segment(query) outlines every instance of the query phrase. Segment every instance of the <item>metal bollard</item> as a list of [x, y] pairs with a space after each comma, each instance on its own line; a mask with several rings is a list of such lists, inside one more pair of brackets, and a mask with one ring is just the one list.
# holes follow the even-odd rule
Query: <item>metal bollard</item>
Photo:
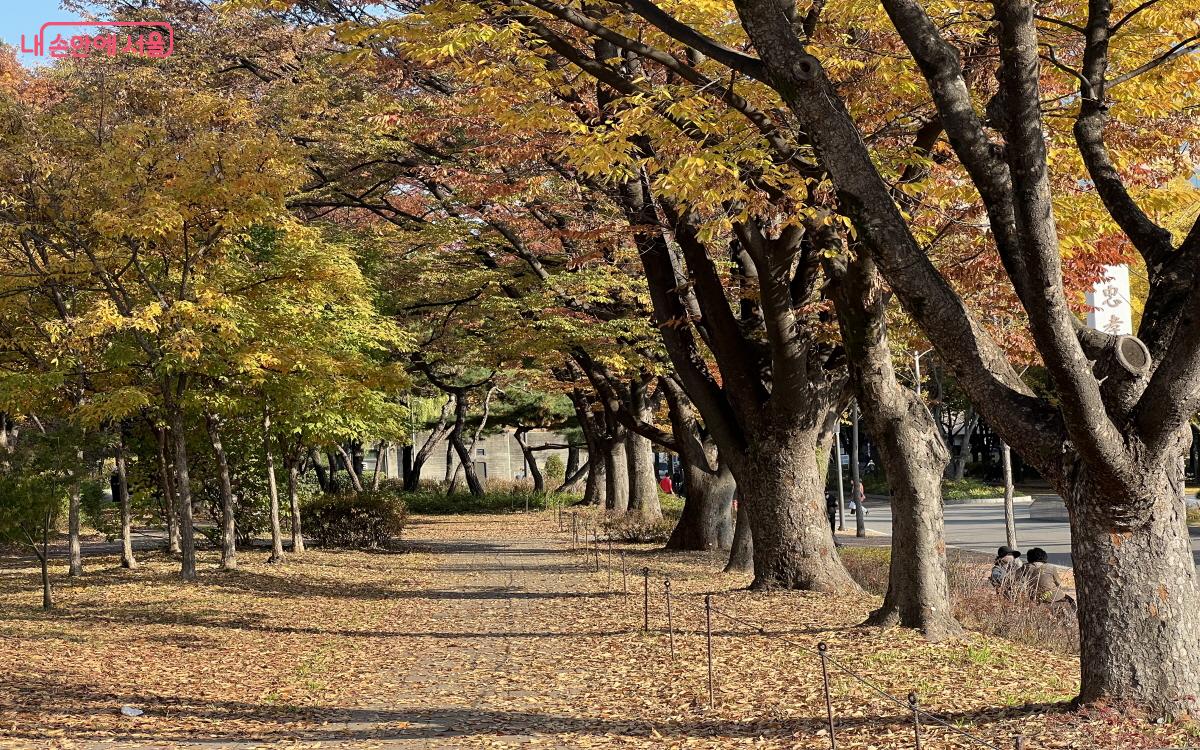
[[671, 660], [673, 665], [675, 656], [675, 644], [673, 632], [673, 623], [671, 593], [671, 583], [668, 577], [664, 582], [667, 617]]
[[915, 692], [910, 692], [907, 697], [908, 702], [912, 712], [913, 718], [914, 730], [915, 750], [921, 750], [922, 746], [921, 737], [921, 729], [918, 702], [918, 698]]
[[594, 539], [594, 566], [595, 572], [599, 572], [600, 568], [600, 543], [599, 545], [600, 537], [597, 529]]
[[828, 668], [827, 645], [824, 641], [818, 644], [818, 650], [821, 663], [824, 689], [824, 694], [827, 711], [827, 726], [829, 734], [830, 744], [831, 750], [836, 750], [836, 742], [833, 712], [831, 698]]
[[712, 594], [708, 592], [705, 596], [706, 643], [707, 645], [707, 662], [708, 678], [709, 708], [713, 709], [715, 705], [714, 676], [713, 665], [712, 630]]
[[643, 567], [644, 587], [644, 619], [643, 632], [648, 632], [649, 617], [648, 616], [649, 586], [648, 584], [649, 578], [649, 567]]

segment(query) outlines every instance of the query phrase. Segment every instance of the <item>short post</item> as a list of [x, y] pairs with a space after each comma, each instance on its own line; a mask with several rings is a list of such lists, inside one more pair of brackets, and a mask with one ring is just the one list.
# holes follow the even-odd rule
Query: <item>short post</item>
[[623, 549], [620, 554], [621, 569], [623, 590], [626, 606], [628, 605], [628, 595], [629, 593], [627, 579], [627, 570], [625, 554]]
[[918, 703], [918, 698], [915, 692], [910, 692], [907, 697], [908, 702], [913, 716], [915, 750], [921, 750], [922, 746], [921, 737], [921, 731], [919, 710]]
[[818, 651], [821, 663], [824, 689], [824, 695], [827, 711], [827, 726], [829, 734], [831, 750], [836, 750], [836, 741], [830, 687], [828, 668], [827, 645], [824, 641], [818, 644]]
[[574, 511], [571, 516], [572, 538], [572, 549], [576, 548], [578, 541], [578, 515]]
[[712, 636], [712, 593], [706, 593], [705, 599], [706, 638], [707, 652], [708, 687], [709, 697], [709, 708], [713, 709], [715, 705]]
[[664, 582], [666, 606], [671, 660], [673, 665], [675, 656], [675, 643], [673, 633], [673, 623], [671, 593], [671, 582], [668, 577]]
[[644, 579], [644, 619], [643, 632], [648, 632], [649, 619], [648, 615], [649, 587], [648, 583], [649, 579], [649, 568], [644, 566], [642, 571]]
[[606, 559], [607, 581], [608, 589], [611, 593], [613, 586], [613, 571], [612, 548], [612, 540], [610, 536], [607, 541], [607, 555]]
[[596, 530], [594, 538], [594, 561], [595, 571], [599, 573], [600, 567], [600, 544], [599, 529]]
[[1025, 743], [1023, 735], [1018, 734], [1014, 736], [1014, 746], [1015, 750], [1025, 750]]

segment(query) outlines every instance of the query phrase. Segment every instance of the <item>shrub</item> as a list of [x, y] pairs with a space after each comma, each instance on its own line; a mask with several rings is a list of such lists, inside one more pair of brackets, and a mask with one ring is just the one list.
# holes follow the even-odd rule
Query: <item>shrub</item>
[[302, 507], [302, 523], [306, 537], [319, 546], [333, 548], [362, 549], [387, 547], [393, 539], [400, 536], [407, 520], [408, 509], [405, 503], [393, 492], [381, 489], [354, 494], [325, 495], [314, 498]]
[[609, 516], [602, 522], [602, 526], [610, 538], [616, 541], [632, 543], [662, 543], [668, 540], [678, 519], [668, 516], [655, 520], [648, 520], [635, 511], [625, 514]]
[[547, 480], [555, 482], [561, 482], [565, 479], [566, 467], [562, 459], [556, 454], [551, 454], [546, 460], [544, 466], [544, 473]]

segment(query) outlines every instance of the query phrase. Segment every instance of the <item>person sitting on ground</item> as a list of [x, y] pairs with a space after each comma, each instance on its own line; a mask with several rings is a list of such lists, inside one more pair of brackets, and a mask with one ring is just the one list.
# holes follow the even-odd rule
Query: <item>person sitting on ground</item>
[[998, 550], [989, 578], [991, 585], [998, 591], [1005, 591], [1022, 564], [1020, 558], [1022, 553], [1007, 546], [1001, 546]]
[[1020, 584], [1020, 590], [1032, 601], [1047, 604], [1056, 604], [1060, 602], [1074, 603], [1072, 592], [1063, 585], [1057, 572], [1047, 564], [1048, 556], [1043, 548], [1032, 548], [1026, 554], [1027, 563], [1017, 573]]
[[660, 479], [659, 486], [664, 493], [669, 495], [672, 494], [673, 488], [673, 483], [670, 475], [665, 475]]

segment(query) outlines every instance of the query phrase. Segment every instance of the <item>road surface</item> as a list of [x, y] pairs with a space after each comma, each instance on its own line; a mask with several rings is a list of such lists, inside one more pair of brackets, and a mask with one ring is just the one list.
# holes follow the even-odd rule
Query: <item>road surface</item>
[[[999, 504], [958, 505], [954, 504], [945, 507], [945, 537], [948, 545], [994, 555], [997, 548], [1005, 543], [1005, 535], [1003, 506]], [[1032, 521], [1027, 517], [1031, 500], [1014, 501], [1018, 547], [1022, 552], [1034, 546], [1046, 549], [1050, 563], [1071, 567], [1069, 524], [1065, 521]], [[867, 529], [891, 536], [891, 512], [883, 500], [868, 500]], [[1200, 566], [1200, 529], [1192, 527], [1193, 556]], [[852, 517], [847, 517], [848, 527], [853, 528]]]

